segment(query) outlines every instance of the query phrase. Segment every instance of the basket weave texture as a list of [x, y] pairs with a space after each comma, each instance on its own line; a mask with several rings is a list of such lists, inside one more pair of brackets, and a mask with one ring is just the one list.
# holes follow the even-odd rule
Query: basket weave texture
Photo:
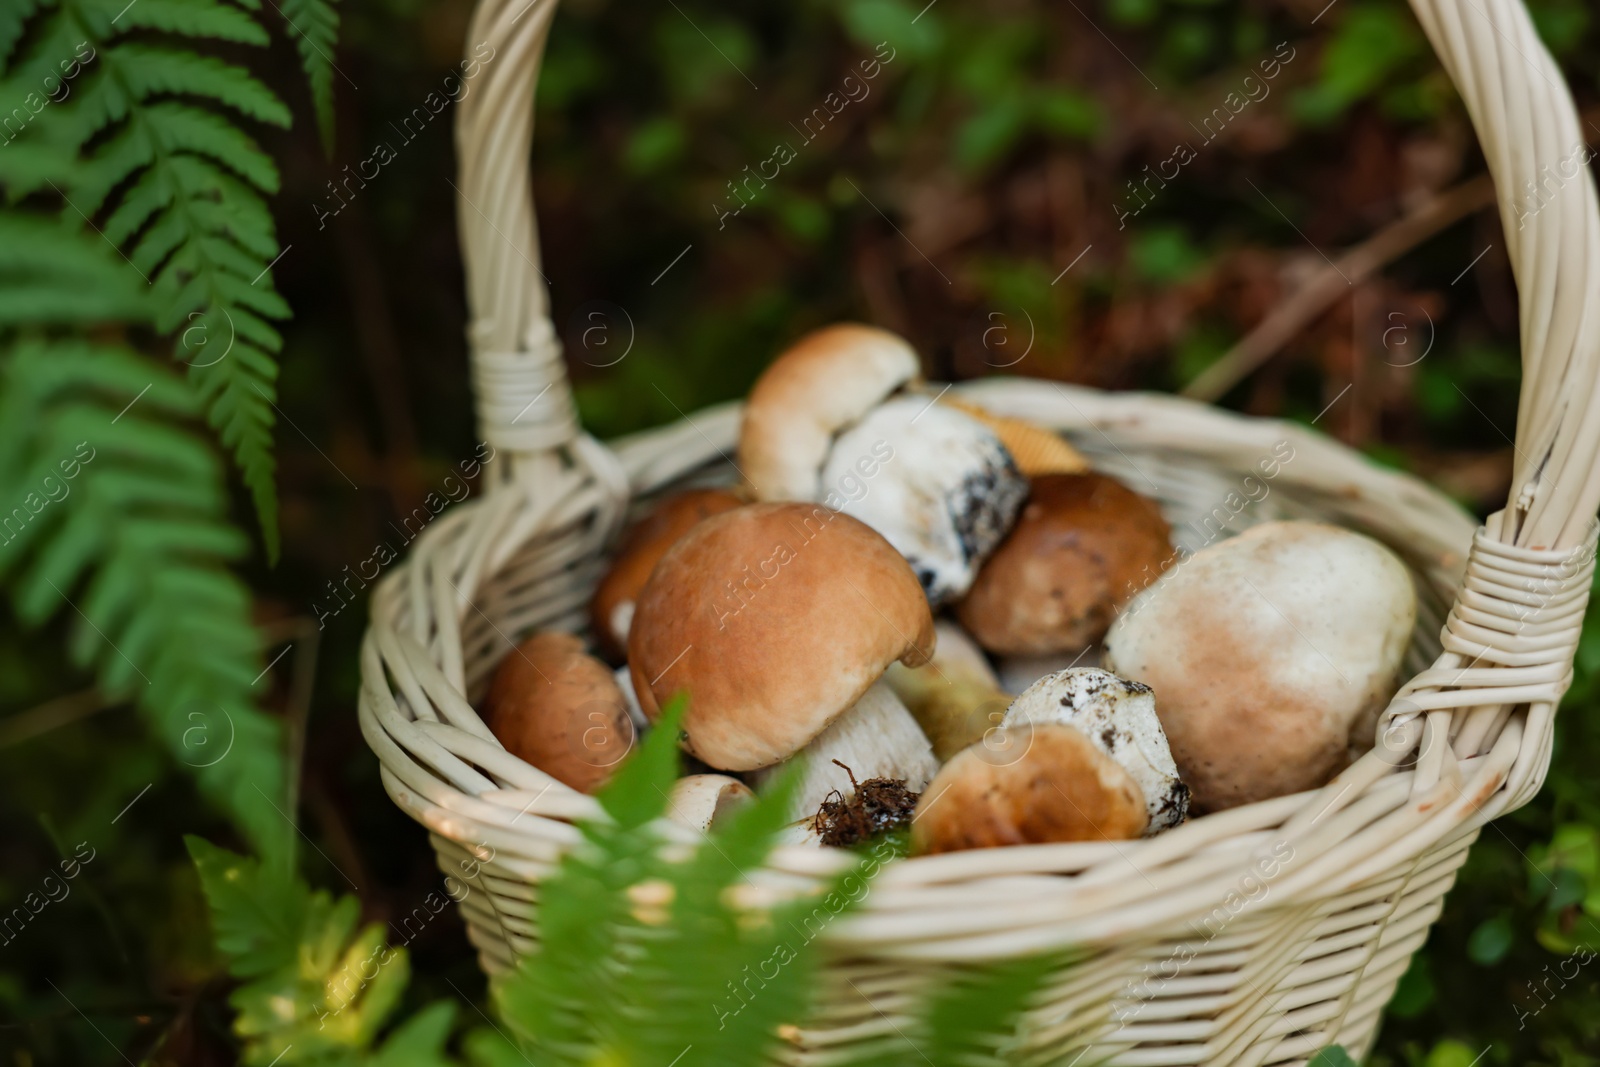
[[[1569, 93], [1519, 0], [1411, 0], [1418, 18], [1470, 111], [1492, 174], [1519, 292], [1524, 363], [1511, 500], [1482, 527], [1439, 492], [1294, 424], [1241, 417], [1167, 396], [1104, 393], [1046, 382], [991, 379], [957, 388], [969, 400], [1061, 431], [1101, 469], [1160, 501], [1182, 547], [1193, 550], [1250, 522], [1315, 517], [1367, 532], [1397, 550], [1413, 571], [1422, 599], [1406, 684], [1381, 719], [1375, 747], [1322, 789], [1209, 815], [1148, 841], [1014, 847], [888, 863], [856, 911], [816, 925], [829, 959], [815, 1013], [787, 1038], [784, 1061], [826, 1065], [906, 1024], [915, 991], [947, 969], [1070, 945], [1086, 954], [1049, 984], [1015, 1035], [1027, 1062], [1109, 1062], [1122, 1065], [1297, 1064], [1333, 1042], [1362, 1055], [1371, 1045], [1382, 1011], [1484, 824], [1534, 795], [1549, 765], [1554, 710], [1567, 686], [1595, 562], [1600, 406], [1593, 403], [1600, 360], [1600, 220], [1593, 183], [1570, 165], [1584, 141]], [[468, 38], [495, 51], [458, 115], [459, 212], [473, 320], [469, 332], [480, 430], [500, 455], [485, 474], [488, 492], [441, 515], [377, 588], [362, 653], [361, 724], [391, 798], [428, 829], [442, 870], [470, 884], [462, 910], [485, 971], [500, 971], [537, 945], [536, 891], [597, 805], [504, 751], [471, 705], [511, 642], [535, 627], [580, 630], [605, 550], [633, 508], [667, 488], [732, 480], [739, 406], [709, 408], [668, 427], [603, 445], [578, 427], [539, 264], [529, 171], [534, 83], [555, 0], [480, 0]], [[852, 861], [832, 850], [786, 846], [748, 876], [755, 900], [815, 891]], [[693, 831], [666, 824], [668, 840], [692, 841]], [[1263, 461], [1280, 460], [1261, 497]]]

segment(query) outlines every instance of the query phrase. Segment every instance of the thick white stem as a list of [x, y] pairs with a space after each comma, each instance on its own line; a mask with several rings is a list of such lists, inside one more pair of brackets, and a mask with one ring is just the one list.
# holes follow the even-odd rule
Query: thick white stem
[[[860, 783], [872, 778], [903, 779], [908, 789], [920, 793], [940, 767], [929, 742], [913, 717], [882, 679], [793, 758], [804, 760], [803, 778], [789, 814], [794, 821], [813, 816], [831, 792], [848, 799], [854, 792], [849, 773]], [[790, 761], [752, 773], [748, 779], [758, 789], [782, 771]], [[835, 759], [849, 768], [849, 772], [834, 763]]]

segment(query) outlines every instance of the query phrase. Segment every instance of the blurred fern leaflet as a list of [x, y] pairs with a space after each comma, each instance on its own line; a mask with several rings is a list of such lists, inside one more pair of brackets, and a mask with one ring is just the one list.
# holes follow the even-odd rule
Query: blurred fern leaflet
[[[202, 156], [227, 157], [258, 181], [277, 181], [271, 162], [223, 118], [188, 104], [151, 97], [176, 93], [231, 97], [287, 121], [274, 97], [242, 71], [211, 59], [145, 42], [103, 42], [132, 30], [183, 31], [231, 40], [259, 40], [261, 31], [241, 11], [205, 0], [140, 0], [121, 14], [71, 0], [63, 6], [11, 5], [0, 22], [0, 98], [21, 106], [1, 116], [0, 181], [6, 206], [0, 210], [0, 573], [23, 624], [35, 627], [63, 614], [71, 621], [71, 657], [93, 672], [105, 698], [134, 702], [155, 734], [266, 855], [287, 857], [291, 840], [281, 729], [254, 701], [261, 659], [248, 588], [228, 569], [250, 546], [229, 522], [225, 473], [211, 446], [187, 427], [206, 416], [240, 457], [265, 520], [274, 510], [270, 406], [237, 403], [241, 389], [273, 380], [272, 358], [241, 336], [230, 355], [178, 377], [130, 347], [129, 335], [169, 334], [186, 320], [183, 309], [216, 296], [249, 330], [253, 322], [242, 301], [278, 314], [287, 310], [268, 284], [245, 297], [232, 297], [252, 259], [273, 249], [271, 220], [259, 195]], [[100, 234], [83, 228], [90, 215], [109, 212]], [[136, 243], [130, 217], [151, 222]]]
[[177, 335], [174, 351], [203, 400], [206, 418], [235, 458], [255, 503], [269, 558], [277, 557], [278, 541], [273, 435], [279, 334], [270, 320], [286, 318], [290, 310], [273, 287], [269, 266], [280, 256], [274, 224], [263, 197], [278, 190], [277, 167], [229, 113], [268, 125], [288, 126], [290, 114], [275, 95], [243, 68], [194, 51], [178, 39], [265, 46], [268, 35], [248, 12], [215, 0], [50, 0], [7, 79], [18, 88], [59, 82], [63, 94], [23, 131], [70, 150], [82, 160], [65, 186], [48, 183], [66, 202], [69, 221], [95, 227], [153, 287], [156, 329]]

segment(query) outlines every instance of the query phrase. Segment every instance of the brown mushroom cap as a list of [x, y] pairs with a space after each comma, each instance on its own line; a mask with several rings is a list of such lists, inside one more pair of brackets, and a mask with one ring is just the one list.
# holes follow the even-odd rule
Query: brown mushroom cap
[[687, 692], [689, 702], [682, 726], [688, 751], [722, 770], [750, 770], [774, 764], [797, 752], [849, 709], [896, 659], [913, 666], [928, 660], [935, 643], [933, 620], [921, 586], [908, 564], [878, 533], [857, 520], [816, 504], [772, 503], [745, 506], [704, 520], [667, 551], [638, 597], [629, 643], [629, 666], [642, 709], [654, 720], [661, 704], [676, 692]]
[[619, 661], [625, 657], [628, 624], [637, 596], [656, 564], [669, 548], [690, 529], [704, 519], [739, 506], [742, 502], [731, 490], [720, 488], [699, 488], [676, 493], [662, 500], [625, 533], [608, 570], [597, 586], [590, 604], [591, 626], [596, 640], [606, 654]]
[[776, 358], [752, 387], [745, 406], [738, 448], [740, 468], [758, 500], [808, 501], [818, 498], [818, 475], [835, 434], [855, 422], [895, 390], [918, 375], [920, 364], [914, 351], [903, 339], [888, 331], [860, 324], [838, 324], [806, 334]]
[[986, 650], [1003, 655], [1040, 655], [1077, 650], [1102, 639], [1120, 607], [1155, 579], [1171, 561], [1170, 528], [1155, 503], [1102, 474], [1043, 475], [1033, 480], [1031, 493], [1013, 530], [980, 570], [969, 594], [956, 608], [961, 623]]
[[590, 794], [606, 782], [632, 746], [635, 735], [623, 695], [610, 669], [603, 662], [585, 653], [582, 641], [571, 634], [550, 632], [532, 635], [504, 658], [496, 672], [486, 701], [484, 714], [487, 725], [508, 751], [576, 790]]
[[1144, 798], [1130, 774], [1073, 727], [1059, 724], [1023, 724], [1000, 728], [947, 763], [923, 793], [912, 823], [911, 844], [913, 855], [1037, 843], [1138, 839], [1149, 821]]

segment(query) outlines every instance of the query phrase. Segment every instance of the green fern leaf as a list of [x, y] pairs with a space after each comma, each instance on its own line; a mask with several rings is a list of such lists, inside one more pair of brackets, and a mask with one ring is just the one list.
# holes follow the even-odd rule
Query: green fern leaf
[[454, 1017], [453, 1005], [442, 1003], [429, 1006], [395, 1029], [379, 1047], [379, 1032], [396, 1009], [410, 977], [406, 951], [385, 944], [382, 927], [374, 923], [358, 930], [359, 904], [351, 895], [335, 901], [324, 891], [314, 891], [279, 868], [223, 850], [193, 836], [185, 838], [209, 906], [215, 942], [231, 974], [246, 981], [229, 998], [238, 1013], [233, 1029], [245, 1041], [241, 1062], [259, 1067], [275, 1063], [288, 1067], [304, 1064], [380, 1067], [450, 1067], [444, 1048]]
[[[197, 414], [198, 401], [188, 385], [130, 352], [74, 340], [22, 339], [0, 357], [0, 500], [17, 502], [0, 520], [0, 579], [8, 579], [20, 619], [33, 626], [63, 613], [74, 623], [69, 647], [77, 663], [94, 669], [103, 692], [134, 701], [154, 732], [194, 775], [202, 792], [226, 810], [267, 855], [288, 855], [293, 830], [283, 809], [286, 781], [279, 724], [256, 707], [250, 690], [260, 668], [259, 640], [250, 618], [250, 594], [226, 566], [244, 552], [246, 542], [225, 522], [228, 503], [220, 467], [206, 444], [172, 424]], [[91, 258], [92, 238], [57, 233], [60, 246]]]
[[179, 0], [139, 0], [121, 12], [116, 23], [118, 33], [141, 29], [200, 39], [214, 39], [264, 47], [268, 42], [268, 35], [258, 22], [236, 8], [225, 4], [196, 4]]
[[332, 0], [283, 0], [280, 10], [290, 29], [308, 82], [324, 150], [331, 158], [334, 138], [333, 84], [334, 62], [340, 19]]
[[11, 52], [22, 35], [28, 20], [38, 8], [40, 0], [13, 0], [0, 6], [0, 68], [4, 67]]
[[[254, 501], [269, 561], [279, 554], [274, 447], [278, 333], [266, 320], [287, 318], [290, 310], [274, 289], [270, 268], [281, 254], [265, 199], [280, 187], [276, 165], [231, 116], [284, 127], [290, 113], [272, 92], [244, 68], [170, 42], [160, 34], [259, 46], [268, 39], [256, 20], [235, 6], [212, 0], [141, 0], [130, 8], [103, 0], [59, 0], [60, 10], [42, 20], [41, 40], [87, 40], [97, 56], [68, 101], [52, 110], [46, 135], [82, 153], [82, 171], [64, 193], [71, 217], [102, 218], [101, 230], [151, 286], [159, 305], [155, 326], [175, 336], [174, 352], [204, 403], [206, 420], [230, 452]], [[141, 31], [138, 39], [123, 39], [129, 30]]]

